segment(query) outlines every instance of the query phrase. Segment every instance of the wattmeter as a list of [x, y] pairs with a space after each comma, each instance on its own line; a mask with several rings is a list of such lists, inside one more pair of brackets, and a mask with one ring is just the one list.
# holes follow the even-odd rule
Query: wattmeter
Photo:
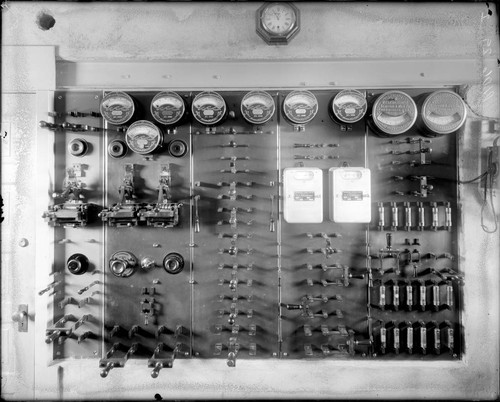
[[321, 223], [323, 220], [323, 171], [318, 168], [297, 167], [293, 168], [285, 168], [283, 174], [283, 186], [284, 196], [283, 200], [284, 219], [289, 223]]
[[100, 111], [103, 117], [108, 123], [116, 125], [124, 124], [131, 120], [135, 112], [135, 104], [133, 98], [124, 92], [110, 92], [105, 95], [100, 105]]
[[371, 177], [369, 169], [358, 167], [336, 167], [329, 169], [330, 200], [329, 205], [329, 214], [330, 220], [339, 223], [369, 223], [371, 220]]
[[372, 107], [371, 120], [373, 129], [381, 136], [393, 136], [401, 134], [409, 130], [415, 123], [417, 116], [417, 106], [411, 97], [407, 94], [401, 91], [394, 90], [386, 92], [377, 97]]

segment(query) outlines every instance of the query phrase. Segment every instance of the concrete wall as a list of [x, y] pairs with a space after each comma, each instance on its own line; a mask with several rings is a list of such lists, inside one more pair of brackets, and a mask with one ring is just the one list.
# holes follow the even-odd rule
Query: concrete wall
[[[352, 362], [286, 362], [282, 361], [246, 362], [231, 370], [218, 362], [182, 361], [165, 376], [153, 381], [145, 367], [133, 364], [105, 381], [98, 378], [97, 361], [68, 361], [49, 368], [43, 358], [37, 358], [43, 351], [43, 314], [31, 315], [31, 330], [26, 334], [19, 335], [9, 317], [17, 303], [41, 304], [35, 296], [34, 272], [40, 267], [37, 260], [43, 237], [33, 234], [33, 222], [42, 221], [32, 208], [40, 196], [35, 189], [48, 193], [36, 179], [46, 175], [33, 170], [44, 160], [40, 148], [45, 142], [36, 136], [37, 113], [46, 113], [50, 105], [50, 92], [57, 84], [56, 76], [69, 71], [76, 77], [83, 72], [86, 78], [114, 63], [125, 71], [129, 63], [135, 63], [132, 71], [141, 71], [136, 62], [179, 62], [194, 66], [182, 79], [187, 82], [201, 71], [196, 61], [233, 62], [248, 63], [248, 72], [252, 71], [252, 61], [275, 62], [273, 74], [285, 62], [316, 61], [320, 67], [335, 63], [345, 64], [339, 71], [349, 71], [352, 62], [383, 60], [382, 66], [398, 65], [387, 71], [369, 71], [364, 82], [374, 82], [381, 86], [396, 85], [390, 74], [400, 68], [410, 69], [426, 60], [442, 59], [450, 69], [423, 71], [407, 85], [434, 85], [461, 70], [469, 72], [461, 83], [464, 95], [474, 111], [486, 116], [499, 117], [498, 67], [499, 47], [497, 10], [491, 5], [452, 3], [300, 3], [302, 30], [287, 47], [267, 46], [255, 32], [255, 13], [261, 2], [235, 3], [107, 3], [5, 2], [2, 7], [2, 134], [7, 127], [9, 140], [2, 139], [2, 192], [9, 190], [9, 220], [2, 224], [2, 337], [2, 357], [2, 396], [9, 399], [58, 398], [97, 399], [152, 399], [155, 392], [173, 398], [232, 398], [244, 396], [258, 398], [409, 398], [413, 397], [482, 399], [498, 397], [499, 338], [498, 329], [499, 235], [486, 235], [479, 226], [481, 193], [476, 185], [461, 188], [462, 220], [460, 247], [463, 251], [460, 259], [466, 273], [464, 292], [464, 321], [467, 346], [464, 360], [455, 364]], [[461, 178], [475, 177], [481, 169], [480, 152], [499, 134], [471, 111], [460, 144]], [[120, 87], [121, 73], [108, 78], [110, 87]], [[301, 73], [306, 77], [314, 75], [306, 62]], [[81, 81], [65, 77], [63, 82], [70, 86]], [[28, 246], [21, 248], [19, 240], [28, 238]], [[49, 283], [44, 272], [40, 283]]]

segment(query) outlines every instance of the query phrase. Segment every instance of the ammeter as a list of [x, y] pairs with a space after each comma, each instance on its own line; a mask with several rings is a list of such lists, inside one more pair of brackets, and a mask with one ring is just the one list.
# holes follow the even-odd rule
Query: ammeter
[[361, 92], [351, 89], [346, 90], [342, 90], [332, 99], [329, 110], [329, 114], [334, 121], [340, 124], [351, 124], [357, 122], [363, 118], [367, 110], [367, 102], [365, 97]]
[[150, 110], [152, 115], [157, 122], [167, 125], [172, 125], [178, 123], [184, 115], [185, 111], [185, 105], [184, 101], [177, 93], [166, 91], [165, 92], [161, 92], [156, 95], [151, 102]]
[[217, 124], [223, 120], [227, 113], [227, 109], [226, 104], [222, 96], [216, 92], [205, 91], [198, 94], [194, 99], [192, 105], [192, 112], [195, 119], [201, 124], [209, 126]]
[[371, 120], [373, 124], [372, 128], [381, 136], [390, 136], [402, 134], [410, 129], [415, 123], [417, 116], [417, 108], [415, 103], [409, 95], [401, 91], [389, 91], [380, 95], [374, 102], [372, 107]]
[[148, 154], [154, 152], [162, 143], [162, 134], [159, 128], [151, 122], [144, 120], [139, 120], [131, 125], [127, 130], [125, 138], [128, 146], [133, 152], [140, 154]]
[[314, 94], [305, 90], [297, 90], [289, 93], [286, 97], [283, 103], [283, 112], [285, 116], [292, 124], [302, 126], [312, 120], [316, 116], [318, 109], [318, 101]]
[[293, 168], [285, 168], [283, 174], [283, 187], [284, 195], [283, 199], [284, 219], [289, 223], [321, 223], [323, 220], [323, 174], [322, 170], [318, 168], [299, 167]]
[[275, 110], [275, 104], [273, 98], [269, 93], [262, 91], [251, 91], [244, 96], [241, 102], [241, 111], [243, 116], [249, 123], [257, 125], [266, 123], [268, 121], [273, 117]]
[[110, 92], [105, 95], [100, 105], [100, 111], [104, 119], [109, 123], [115, 125], [120, 125], [124, 124], [130, 120], [134, 114], [135, 110], [134, 100], [127, 94], [123, 92]]
[[329, 169], [330, 196], [329, 211], [330, 220], [340, 223], [369, 223], [371, 220], [371, 175], [369, 169], [358, 167], [338, 167]]
[[448, 90], [439, 90], [425, 96], [422, 105], [421, 103], [420, 118], [418, 124], [424, 135], [433, 136], [452, 133], [462, 127], [465, 122], [467, 113], [465, 104], [461, 97], [455, 92]]

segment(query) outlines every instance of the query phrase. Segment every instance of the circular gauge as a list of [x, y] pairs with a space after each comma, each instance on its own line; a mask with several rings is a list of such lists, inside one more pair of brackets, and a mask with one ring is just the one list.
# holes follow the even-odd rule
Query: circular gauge
[[[449, 90], [439, 90], [428, 95], [422, 104], [420, 116], [426, 128], [427, 133], [431, 135], [448, 134], [454, 132], [463, 126], [465, 122], [467, 112], [465, 104], [461, 97], [456, 93]], [[433, 134], [429, 133], [430, 130]]]
[[150, 106], [151, 112], [156, 121], [162, 124], [169, 125], [173, 125], [181, 120], [185, 112], [185, 104], [182, 98], [176, 93], [167, 91], [158, 93], [153, 99]]
[[331, 101], [330, 115], [334, 121], [341, 123], [345, 123], [349, 124], [357, 122], [363, 118], [367, 110], [367, 102], [362, 93], [356, 90], [349, 89], [340, 91]]
[[241, 102], [241, 111], [243, 116], [249, 123], [256, 124], [263, 124], [270, 120], [273, 116], [275, 111], [275, 104], [271, 95], [263, 91], [251, 91], [244, 96]]
[[198, 122], [204, 125], [214, 125], [220, 122], [225, 116], [227, 111], [226, 104], [222, 96], [215, 92], [208, 91], [199, 93], [194, 99], [192, 105], [192, 111], [193, 115]]
[[156, 150], [162, 142], [162, 134], [159, 128], [151, 122], [144, 120], [140, 120], [130, 125], [126, 132], [125, 138], [128, 146], [133, 152], [140, 154], [149, 154]]
[[111, 92], [105, 95], [100, 105], [100, 111], [104, 119], [109, 123], [115, 125], [119, 125], [124, 124], [131, 119], [135, 111], [134, 101], [129, 95], [123, 92]]
[[405, 93], [400, 91], [389, 91], [380, 95], [375, 101], [372, 108], [372, 116], [373, 122], [382, 135], [399, 135], [409, 130], [413, 125], [417, 117], [417, 108], [415, 103], [411, 97]]
[[286, 97], [283, 104], [283, 111], [286, 118], [294, 124], [304, 124], [309, 122], [316, 116], [318, 109], [318, 103], [316, 97], [310, 92], [305, 90], [291, 91]]

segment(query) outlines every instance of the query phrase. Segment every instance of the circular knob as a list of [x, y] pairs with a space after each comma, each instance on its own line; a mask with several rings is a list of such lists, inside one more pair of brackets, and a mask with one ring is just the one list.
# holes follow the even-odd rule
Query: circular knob
[[152, 257], [146, 256], [141, 261], [141, 268], [145, 270], [149, 270], [155, 267], [156, 265], [155, 261]]
[[109, 261], [109, 267], [114, 276], [121, 277], [127, 277], [131, 276], [134, 272], [137, 264], [137, 260], [135, 256], [131, 253], [127, 251], [118, 251], [112, 255]]
[[68, 151], [71, 155], [79, 157], [83, 156], [87, 153], [88, 149], [88, 143], [83, 139], [78, 138], [73, 140], [68, 144]]
[[108, 145], [108, 153], [111, 157], [116, 158], [121, 158], [125, 156], [127, 152], [127, 147], [124, 141], [118, 140], [112, 140]]
[[184, 141], [176, 139], [178, 140], [176, 140], [171, 141], [168, 145], [168, 151], [171, 156], [176, 157], [181, 157], [185, 155], [187, 151], [188, 147], [186, 143]]
[[19, 322], [23, 320], [23, 319], [27, 317], [27, 312], [25, 311], [18, 311], [14, 313], [13, 313], [11, 317], [14, 322]]
[[171, 274], [177, 274], [181, 272], [183, 270], [184, 266], [184, 260], [182, 256], [180, 254], [176, 253], [168, 253], [170, 254], [166, 255], [163, 261], [163, 266], [166, 271]]
[[71, 273], [75, 275], [79, 275], [83, 274], [88, 271], [89, 263], [88, 259], [85, 255], [78, 253], [69, 257], [66, 264], [69, 271]]

